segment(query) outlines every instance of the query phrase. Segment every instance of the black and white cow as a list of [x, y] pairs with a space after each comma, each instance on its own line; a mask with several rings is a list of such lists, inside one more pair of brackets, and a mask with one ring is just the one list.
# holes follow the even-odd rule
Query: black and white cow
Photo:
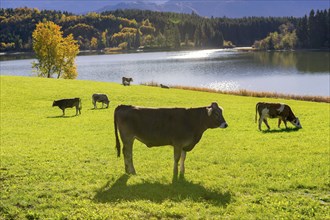
[[161, 88], [169, 89], [169, 86], [161, 84], [160, 85]]
[[64, 117], [65, 113], [65, 109], [68, 108], [76, 107], [76, 115], [78, 115], [78, 111], [80, 115], [81, 114], [81, 110], [82, 106], [81, 103], [81, 99], [79, 98], [71, 98], [69, 99], [54, 100], [53, 102], [53, 105], [51, 106], [57, 106], [62, 110], [63, 114]]
[[92, 97], [92, 102], [94, 106], [94, 109], [98, 108], [97, 107], [96, 103], [98, 102], [102, 102], [102, 109], [104, 104], [108, 105], [106, 107], [107, 109], [109, 106], [110, 101], [109, 100], [106, 94], [95, 93], [97, 94], [93, 94]]
[[125, 86], [129, 86], [132, 81], [133, 83], [133, 79], [129, 77], [122, 77], [122, 84]]
[[255, 120], [257, 123], [257, 113], [259, 113], [259, 122], [258, 127], [260, 131], [261, 129], [261, 125], [263, 121], [266, 125], [269, 130], [270, 128], [268, 124], [267, 119], [268, 118], [279, 118], [278, 123], [278, 127], [280, 127], [281, 121], [283, 121], [285, 125], [286, 129], [287, 127], [287, 121], [291, 122], [294, 126], [298, 128], [302, 128], [302, 127], [299, 120], [294, 114], [289, 106], [285, 104], [279, 103], [272, 103], [260, 102], [256, 104], [256, 111]]

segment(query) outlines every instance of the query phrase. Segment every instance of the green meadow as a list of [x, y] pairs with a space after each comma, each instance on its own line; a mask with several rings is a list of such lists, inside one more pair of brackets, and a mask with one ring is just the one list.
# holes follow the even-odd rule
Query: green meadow
[[[28, 77], [1, 76], [1, 116], [0, 219], [330, 219], [329, 145], [330, 107], [329, 103], [321, 103], [280, 99], [246, 97], [176, 89], [164, 89], [139, 85], [125, 86], [115, 83], [75, 80], [63, 80]], [[197, 107], [210, 105], [214, 101], [224, 108], [224, 117], [229, 125], [228, 129], [211, 129], [206, 131], [201, 140], [191, 152], [187, 153], [185, 178], [172, 184], [173, 160], [173, 150], [171, 146], [149, 148], [135, 140], [133, 151], [133, 158], [137, 175], [131, 176], [125, 175], [123, 157], [117, 158], [113, 120], [113, 113], [116, 105], [125, 104], [153, 107]], [[303, 129], [297, 130], [288, 122], [289, 129], [277, 128], [277, 120], [269, 119], [271, 130], [259, 132], [255, 119], [255, 106], [258, 101], [282, 102], [290, 105], [294, 113], [300, 119]], [[53, 100], [80, 96], [82, 100], [82, 114], [75, 117], [75, 109], [66, 109], [66, 116], [62, 117], [62, 111], [57, 107], [52, 107]], [[93, 93], [106, 93], [111, 100], [109, 108], [93, 110], [91, 98]]]

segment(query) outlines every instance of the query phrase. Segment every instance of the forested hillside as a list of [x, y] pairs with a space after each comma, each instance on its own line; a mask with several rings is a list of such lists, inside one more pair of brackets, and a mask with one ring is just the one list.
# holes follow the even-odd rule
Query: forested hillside
[[77, 15], [67, 12], [32, 9], [28, 8], [6, 9], [1, 8], [0, 13], [0, 51], [32, 51], [32, 33], [39, 21], [52, 21], [61, 26], [65, 36], [72, 33], [80, 46], [80, 50], [118, 48], [123, 49], [136, 49], [140, 47], [148, 48], [171, 49], [200, 48], [218, 48], [232, 46], [252, 46], [254, 42], [265, 38], [272, 32], [277, 32], [282, 24], [289, 24], [293, 28], [297, 37], [294, 47], [303, 48], [329, 48], [329, 43], [330, 11], [311, 11], [309, 15], [302, 18], [286, 17], [251, 17], [235, 19], [223, 18], [209, 18], [201, 17], [195, 14], [183, 14], [133, 10], [119, 10], [110, 12], [96, 13], [90, 13], [86, 15]]

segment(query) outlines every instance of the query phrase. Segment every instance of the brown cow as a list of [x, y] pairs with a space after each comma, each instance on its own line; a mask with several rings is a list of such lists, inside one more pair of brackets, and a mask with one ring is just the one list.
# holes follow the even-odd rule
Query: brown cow
[[257, 113], [259, 113], [259, 122], [258, 127], [260, 131], [261, 129], [261, 125], [263, 121], [266, 125], [269, 130], [270, 128], [269, 124], [268, 126], [267, 118], [279, 118], [278, 123], [278, 127], [280, 127], [281, 121], [283, 121], [285, 125], [286, 129], [287, 127], [287, 121], [291, 122], [292, 124], [298, 128], [302, 128], [302, 127], [299, 120], [294, 114], [289, 106], [285, 104], [277, 103], [270, 103], [260, 102], [256, 104], [256, 111], [255, 120], [257, 123]]
[[120, 157], [120, 144], [117, 130], [118, 128], [123, 144], [123, 150], [126, 173], [132, 174], [136, 173], [133, 165], [132, 152], [133, 143], [136, 138], [148, 147], [171, 145], [174, 147], [174, 167], [173, 176], [176, 180], [178, 173], [178, 163], [181, 156], [180, 170], [180, 174], [184, 176], [184, 164], [186, 153], [192, 150], [201, 138], [205, 130], [209, 128], [225, 128], [228, 126], [222, 114], [222, 110], [217, 103], [212, 103], [211, 106], [196, 108], [147, 108], [124, 105], [121, 105], [116, 108], [114, 114], [114, 122], [117, 152], [117, 156]]

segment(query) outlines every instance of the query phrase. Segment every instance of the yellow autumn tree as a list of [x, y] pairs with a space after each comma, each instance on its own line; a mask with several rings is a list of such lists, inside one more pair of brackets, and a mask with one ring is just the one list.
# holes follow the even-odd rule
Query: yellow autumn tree
[[93, 37], [92, 38], [90, 44], [90, 48], [93, 49], [97, 49], [98, 45], [98, 43], [97, 38]]
[[38, 23], [32, 35], [33, 39], [33, 49], [35, 53], [37, 61], [32, 63], [33, 68], [37, 69], [38, 76], [50, 78], [52, 75], [57, 74], [57, 78], [75, 79], [77, 76], [77, 70], [75, 62], [75, 58], [79, 52], [79, 46], [76, 41], [71, 34], [66, 37], [63, 37], [63, 33], [60, 26], [52, 22], [48, 21]]

